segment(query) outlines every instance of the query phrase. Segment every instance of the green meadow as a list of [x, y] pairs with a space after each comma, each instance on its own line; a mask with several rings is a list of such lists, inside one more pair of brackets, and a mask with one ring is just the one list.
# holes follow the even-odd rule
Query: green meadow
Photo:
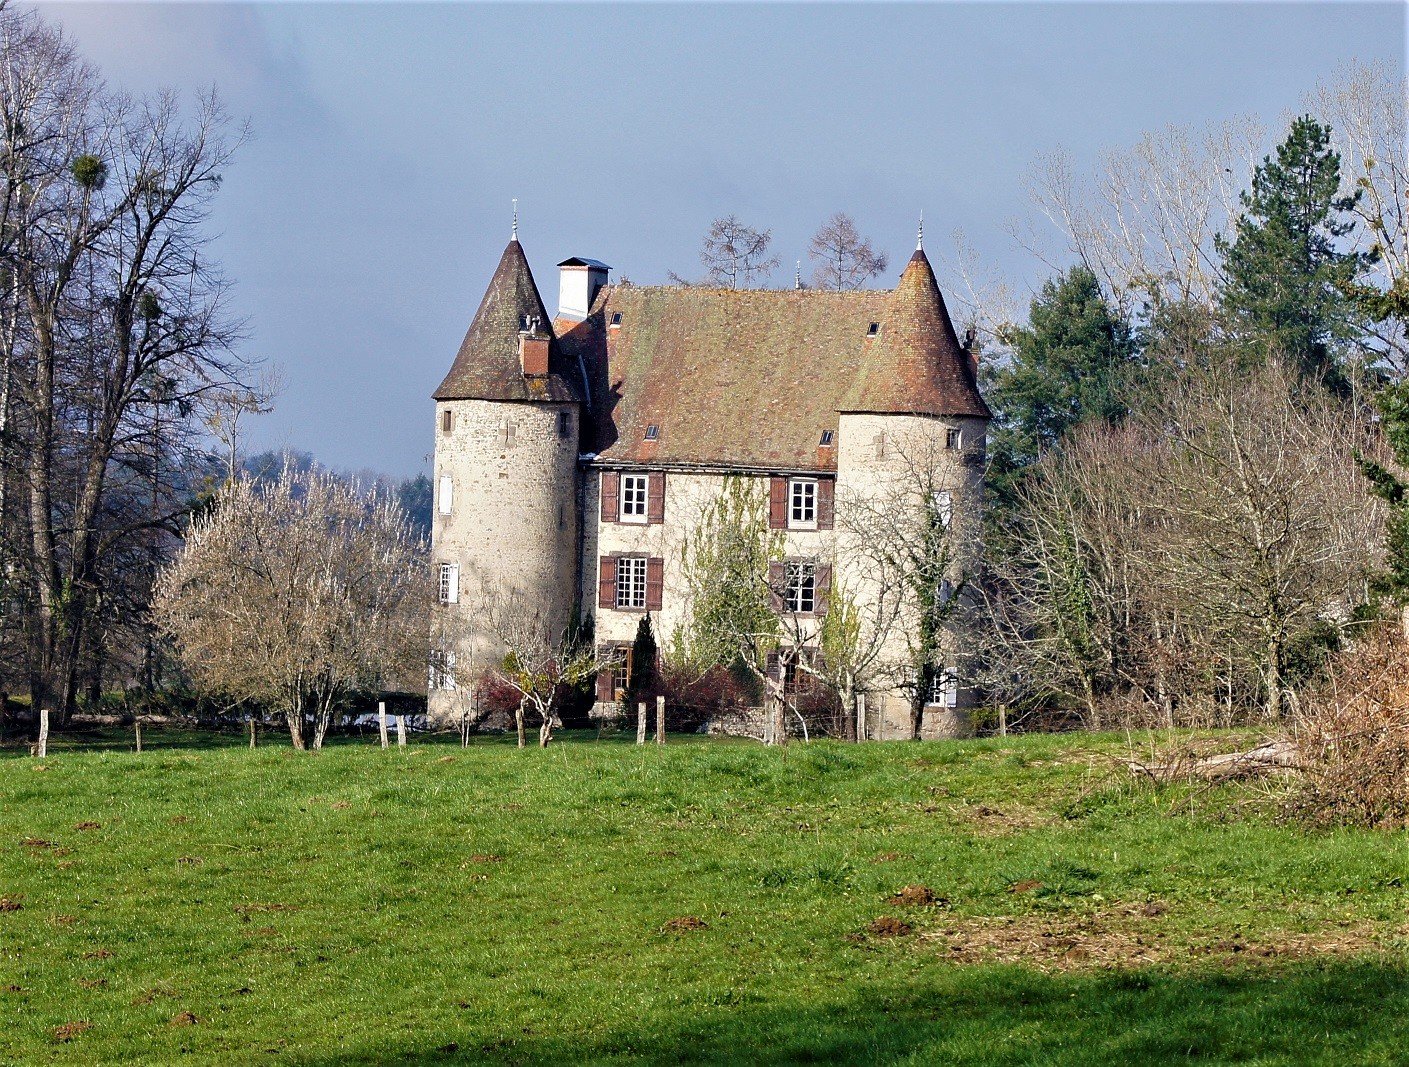
[[1154, 787], [1131, 779], [1121, 761], [1150, 740], [1102, 735], [1035, 736], [956, 743], [762, 746], [673, 736], [666, 748], [573, 734], [543, 752], [485, 738], [470, 746], [423, 737], [404, 752], [348, 740], [312, 757], [272, 743], [252, 752], [232, 738], [149, 732], [141, 755], [114, 735], [83, 746], [56, 744], [43, 763], [11, 749], [0, 752], [0, 1062], [24, 1064], [984, 1064], [1409, 1064], [1409, 832], [1309, 831], [1280, 819], [1273, 787]]

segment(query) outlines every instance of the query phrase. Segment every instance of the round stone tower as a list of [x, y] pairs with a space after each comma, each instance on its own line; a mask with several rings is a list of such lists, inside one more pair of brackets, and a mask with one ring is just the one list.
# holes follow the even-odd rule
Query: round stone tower
[[[987, 424], [991, 415], [978, 389], [976, 359], [958, 340], [934, 274], [921, 245], [911, 257], [863, 354], [861, 374], [840, 406], [836, 492], [838, 509], [877, 516], [875, 531], [839, 523], [837, 553], [843, 579], [864, 598], [869, 587], [879, 606], [881, 594], [868, 562], [876, 557], [857, 539], [892, 539], [891, 549], [911, 558], [922, 553], [942, 572], [932, 592], [944, 621], [931, 636], [936, 647], [922, 677], [880, 696], [868, 714], [868, 736], [883, 738], [920, 737], [967, 736], [974, 691], [965, 679], [967, 613], [961, 591], [966, 580], [975, 577], [982, 555], [982, 506]], [[918, 617], [907, 617], [891, 628], [882, 659], [895, 665], [912, 661], [926, 626]]]
[[569, 624], [575, 594], [578, 529], [577, 462], [583, 404], [581, 368], [567, 365], [523, 251], [516, 237], [506, 248], [447, 376], [435, 392], [435, 505], [432, 532], [432, 563], [438, 591], [428, 707], [433, 723], [455, 722], [472, 707], [474, 683], [485, 666], [504, 656], [504, 626], [535, 625], [555, 640]]

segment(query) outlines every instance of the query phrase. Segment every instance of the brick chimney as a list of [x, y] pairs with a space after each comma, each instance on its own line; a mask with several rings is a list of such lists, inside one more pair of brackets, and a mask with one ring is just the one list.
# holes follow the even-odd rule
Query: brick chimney
[[546, 377], [549, 372], [549, 359], [550, 337], [543, 325], [534, 315], [525, 320], [524, 325], [519, 334], [519, 350], [522, 372], [525, 377]]

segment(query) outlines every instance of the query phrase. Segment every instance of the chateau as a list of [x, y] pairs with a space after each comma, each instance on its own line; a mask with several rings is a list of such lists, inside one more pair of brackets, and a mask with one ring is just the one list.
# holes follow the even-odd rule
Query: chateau
[[[596, 642], [605, 656], [617, 649], [617, 669], [599, 673], [597, 700], [609, 706], [630, 669], [625, 657], [642, 615], [650, 611], [660, 643], [691, 616], [691, 591], [684, 572], [687, 539], [729, 480], [741, 480], [767, 501], [767, 523], [780, 557], [768, 564], [777, 607], [797, 639], [811, 644], [832, 599], [844, 592], [861, 622], [878, 619], [895, 582], [870, 564], [879, 534], [848, 518], [850, 508], [888, 523], [904, 508], [940, 507], [949, 544], [943, 586], [959, 583], [978, 560], [985, 429], [991, 414], [978, 390], [975, 359], [957, 337], [921, 240], [892, 291], [744, 290], [611, 284], [606, 264], [576, 257], [559, 263], [559, 306], [550, 317], [515, 232], [496, 269], [450, 370], [436, 391], [433, 555], [446, 634], [430, 691], [431, 719], [457, 718], [467, 681], [503, 650], [475, 624], [478, 610], [489, 598], [515, 596], [560, 632], [574, 616], [594, 616]], [[877, 639], [876, 684], [858, 701], [865, 738], [882, 739], [964, 733], [971, 693], [963, 675], [963, 639], [957, 628], [945, 637], [945, 668], [923, 687], [904, 685], [914, 622], [902, 611]]]

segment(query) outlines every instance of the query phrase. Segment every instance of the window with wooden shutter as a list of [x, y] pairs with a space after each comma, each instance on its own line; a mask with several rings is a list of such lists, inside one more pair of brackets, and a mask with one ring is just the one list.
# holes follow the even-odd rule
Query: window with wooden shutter
[[648, 521], [647, 511], [648, 479], [646, 475], [623, 474], [620, 478], [621, 485], [619, 517], [620, 522], [643, 523]]
[[815, 598], [814, 613], [819, 616], [824, 615], [827, 611], [832, 575], [832, 566], [827, 563], [817, 563], [814, 568], [814, 592]]
[[617, 522], [619, 514], [620, 473], [613, 471], [602, 471], [600, 485], [600, 510], [602, 522]]
[[619, 609], [628, 610], [638, 610], [647, 609], [648, 601], [648, 561], [646, 557], [636, 556], [623, 556], [616, 559], [616, 598], [614, 606]]
[[834, 528], [834, 510], [835, 482], [830, 479], [820, 479], [817, 484], [816, 511], [816, 522], [818, 530], [829, 530]]
[[647, 521], [651, 524], [659, 524], [664, 521], [665, 505], [665, 472], [653, 472], [648, 475]]
[[453, 499], [453, 479], [451, 475], [445, 474], [439, 478], [439, 513], [444, 516], [450, 515], [452, 511]]
[[770, 481], [769, 528], [774, 529], [786, 529], [788, 524], [788, 479], [774, 476]]
[[617, 561], [614, 557], [604, 556], [599, 558], [599, 607], [606, 608], [616, 607]]
[[660, 557], [651, 557], [647, 559], [646, 580], [646, 601], [645, 606], [648, 611], [658, 611], [662, 609], [663, 597], [664, 560]]
[[786, 608], [784, 593], [787, 578], [786, 565], [783, 561], [770, 561], [768, 565], [767, 580], [771, 607], [774, 612], [781, 614]]
[[440, 563], [439, 568], [439, 601], [444, 604], [458, 604], [459, 582], [459, 563]]
[[604, 663], [597, 673], [596, 686], [596, 701], [603, 703], [612, 703], [614, 698], [613, 689], [613, 671], [610, 665]]

